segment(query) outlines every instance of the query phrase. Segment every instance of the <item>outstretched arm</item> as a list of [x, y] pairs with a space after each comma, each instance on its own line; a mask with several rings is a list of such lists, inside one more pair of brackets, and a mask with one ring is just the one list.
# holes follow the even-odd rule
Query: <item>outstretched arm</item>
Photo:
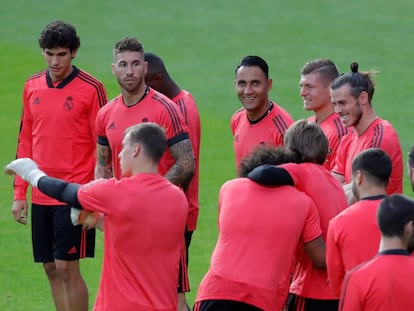
[[64, 202], [71, 206], [76, 208], [83, 209], [81, 205], [78, 200], [77, 193], [80, 186], [79, 184], [71, 183], [66, 182], [60, 179], [55, 178], [46, 176], [44, 176], [39, 179], [38, 185], [38, 189], [45, 194], [62, 202]]
[[292, 178], [288, 171], [283, 168], [273, 165], [265, 164], [257, 167], [250, 172], [247, 177], [253, 181], [263, 185], [272, 186], [288, 185], [295, 186]]
[[82, 207], [78, 200], [77, 193], [80, 186], [79, 184], [69, 183], [57, 178], [49, 177], [42, 171], [38, 168], [36, 163], [29, 158], [20, 158], [9, 163], [5, 168], [5, 173], [11, 175], [17, 174], [24, 180], [31, 184], [33, 187], [37, 187], [43, 193], [62, 202], [64, 202], [73, 207], [71, 213], [71, 218], [74, 225], [81, 223], [84, 227], [88, 228], [94, 225], [97, 219], [97, 215], [88, 217], [86, 212], [81, 212]]

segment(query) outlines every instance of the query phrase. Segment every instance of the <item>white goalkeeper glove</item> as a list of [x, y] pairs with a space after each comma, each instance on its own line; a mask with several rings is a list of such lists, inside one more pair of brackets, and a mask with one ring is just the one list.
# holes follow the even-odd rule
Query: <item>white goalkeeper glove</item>
[[20, 158], [13, 161], [6, 165], [5, 169], [5, 173], [10, 175], [14, 175], [14, 174], [18, 175], [23, 179], [29, 183], [34, 187], [37, 187], [40, 178], [47, 175], [39, 169], [37, 165], [32, 159], [28, 158]]
[[99, 212], [89, 212], [85, 210], [72, 207], [71, 206], [71, 211], [70, 215], [71, 221], [74, 226], [80, 224], [84, 227], [82, 228], [88, 229], [95, 228], [97, 221], [99, 220], [100, 214]]

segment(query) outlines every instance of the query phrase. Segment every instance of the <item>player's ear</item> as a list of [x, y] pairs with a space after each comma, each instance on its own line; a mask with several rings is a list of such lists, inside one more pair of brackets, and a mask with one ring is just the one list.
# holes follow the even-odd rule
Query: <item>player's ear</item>
[[267, 84], [267, 89], [269, 93], [271, 89], [272, 89], [273, 85], [273, 80], [269, 78]]
[[78, 49], [75, 49], [71, 51], [71, 58], [74, 59], [76, 57]]
[[366, 91], [362, 91], [359, 95], [358, 97], [359, 101], [363, 104], [369, 104], [369, 102], [368, 93]]
[[142, 148], [141, 144], [137, 143], [135, 144], [134, 144], [133, 148], [133, 152], [132, 154], [134, 158], [138, 156], [140, 153]]

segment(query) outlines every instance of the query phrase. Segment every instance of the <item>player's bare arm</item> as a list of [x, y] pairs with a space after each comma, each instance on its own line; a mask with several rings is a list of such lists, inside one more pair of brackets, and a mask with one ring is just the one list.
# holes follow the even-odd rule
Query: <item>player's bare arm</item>
[[311, 260], [314, 266], [319, 269], [323, 269], [326, 268], [326, 259], [325, 244], [321, 236], [314, 240], [304, 244], [304, 249], [306, 253]]
[[28, 204], [26, 200], [15, 200], [13, 203], [12, 210], [13, 216], [16, 221], [22, 224], [26, 225], [27, 221], [28, 213]]
[[173, 183], [181, 186], [185, 190], [186, 190], [193, 176], [195, 167], [194, 155], [193, 152], [190, 139], [185, 139], [171, 146], [170, 147], [171, 152], [176, 161], [176, 162], [164, 176]]
[[96, 148], [97, 156], [96, 164], [95, 169], [95, 179], [102, 178], [109, 178], [113, 177], [112, 162], [112, 153], [110, 147], [111, 146], [102, 145], [98, 143]]

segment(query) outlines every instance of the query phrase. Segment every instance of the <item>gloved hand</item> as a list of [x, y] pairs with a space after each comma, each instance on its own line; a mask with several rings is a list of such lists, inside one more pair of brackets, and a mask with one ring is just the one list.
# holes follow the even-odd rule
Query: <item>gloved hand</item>
[[29, 183], [34, 187], [37, 187], [39, 179], [44, 176], [46, 176], [46, 174], [38, 168], [37, 164], [30, 158], [20, 158], [13, 161], [6, 165], [5, 169], [5, 173], [10, 175], [14, 175], [14, 174], [18, 175], [23, 179]]
[[71, 213], [70, 215], [72, 224], [75, 225], [81, 224], [85, 229], [90, 229], [95, 227], [100, 215], [98, 212], [89, 212], [85, 210], [72, 207], [71, 209]]

